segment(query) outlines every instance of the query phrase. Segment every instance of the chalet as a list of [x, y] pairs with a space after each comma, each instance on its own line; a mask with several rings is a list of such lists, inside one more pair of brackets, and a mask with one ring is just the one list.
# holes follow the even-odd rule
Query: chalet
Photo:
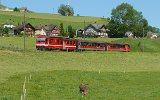
[[147, 34], [147, 38], [155, 39], [158, 38], [158, 33], [148, 32]]
[[25, 34], [29, 36], [34, 37], [35, 35], [35, 28], [29, 23], [25, 23], [27, 24], [23, 24], [18, 26], [14, 29], [14, 33], [16, 36], [19, 32], [22, 33], [25, 31]]
[[0, 8], [0, 11], [9, 12], [13, 12], [13, 9], [7, 8]]
[[109, 31], [106, 27], [105, 25], [101, 24], [91, 24], [87, 26], [84, 31], [86, 33], [82, 33], [89, 37], [108, 37], [107, 31], [108, 32]]
[[20, 12], [28, 11], [27, 8], [28, 7], [23, 7], [19, 8], [20, 10]]
[[58, 26], [54, 25], [50, 24], [52, 25], [38, 26], [37, 27], [36, 25], [35, 30], [36, 28], [35, 35], [43, 35], [54, 36], [58, 36], [60, 34], [60, 30], [59, 30]]
[[131, 32], [129, 31], [125, 33], [125, 37], [128, 38], [133, 38], [134, 36], [135, 35]]

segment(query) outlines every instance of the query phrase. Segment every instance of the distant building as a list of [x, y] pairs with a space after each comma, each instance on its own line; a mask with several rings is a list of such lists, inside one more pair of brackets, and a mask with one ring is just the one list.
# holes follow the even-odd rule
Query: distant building
[[108, 37], [108, 33], [107, 32], [109, 31], [105, 25], [103, 24], [92, 24], [88, 25], [85, 29], [83, 34], [84, 34], [89, 37], [103, 37], [101, 38], [105, 37]]
[[147, 38], [155, 39], [158, 38], [158, 33], [148, 32], [147, 34]]
[[52, 25], [51, 23], [51, 25], [37, 26], [35, 27], [36, 31], [35, 30], [35, 35], [43, 35], [54, 36], [58, 36], [60, 33], [60, 31], [57, 25]]
[[125, 37], [129, 38], [133, 38], [134, 36], [134, 34], [133, 33], [129, 31], [130, 32], [126, 32], [125, 35]]
[[22, 24], [18, 26], [14, 29], [14, 34], [17, 35], [17, 33], [20, 33], [18, 32], [23, 33], [25, 30], [25, 34], [29, 36], [34, 37], [35, 35], [35, 28], [29, 23], [25, 23], [27, 24]]
[[28, 11], [27, 8], [28, 7], [23, 7], [19, 8], [20, 10], [20, 12]]
[[15, 25], [9, 24], [5, 24], [4, 23], [3, 28], [8, 28], [12, 29], [16, 27]]
[[13, 9], [5, 8], [1, 8], [0, 11], [11, 12], [13, 12]]

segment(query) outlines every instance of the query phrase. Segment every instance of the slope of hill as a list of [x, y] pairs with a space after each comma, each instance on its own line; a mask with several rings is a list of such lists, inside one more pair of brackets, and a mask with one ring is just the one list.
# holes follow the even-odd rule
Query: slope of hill
[[[26, 16], [26, 22], [28, 22], [34, 25], [38, 25], [42, 24], [40, 25], [49, 24], [53, 24], [60, 25], [58, 24], [63, 23], [65, 27], [69, 25], [71, 25], [75, 28], [83, 28], [84, 26], [84, 22], [85, 20], [85, 25], [92, 24], [90, 23], [95, 23], [95, 22], [99, 24], [107, 24], [108, 21], [106, 19], [97, 17], [93, 17], [79, 16], [63, 16], [56, 14], [39, 13], [27, 13], [25, 14]], [[0, 12], [0, 24], [7, 23], [11, 23], [16, 24], [21, 23], [23, 22], [24, 14], [25, 13], [21, 12]]]
[[0, 9], [5, 8], [7, 7], [3, 5], [0, 5]]

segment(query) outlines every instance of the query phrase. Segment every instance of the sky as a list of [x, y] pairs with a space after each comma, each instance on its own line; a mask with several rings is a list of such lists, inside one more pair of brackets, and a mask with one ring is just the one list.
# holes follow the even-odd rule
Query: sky
[[[136, 10], [142, 12], [143, 16], [148, 20], [149, 24], [150, 25], [155, 27], [160, 28], [160, 14], [158, 10], [160, 10], [160, 0], [69, 0], [70, 2], [70, 7], [71, 5], [74, 9], [75, 15], [79, 14], [81, 16], [90, 16], [103, 17], [108, 18], [106, 17], [111, 17], [111, 12], [113, 8], [115, 8], [123, 2], [131, 4]], [[62, 4], [68, 4], [68, 0], [0, 0], [3, 5], [13, 8], [18, 7], [26, 7], [30, 10], [35, 12], [46, 13], [57, 13], [57, 10], [61, 3]]]

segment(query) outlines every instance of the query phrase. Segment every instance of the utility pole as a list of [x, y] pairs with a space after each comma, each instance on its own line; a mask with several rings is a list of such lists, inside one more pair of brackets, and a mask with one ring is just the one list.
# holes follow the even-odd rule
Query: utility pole
[[144, 27], [143, 29], [143, 53], [144, 51]]
[[70, 0], [68, 0], [68, 6], [70, 6]]
[[85, 33], [86, 35], [85, 30], [85, 19], [84, 22], [84, 32], [83, 30], [84, 39], [85, 41]]
[[25, 25], [26, 21], [25, 23], [26, 18], [25, 20], [26, 15], [25, 17], [26, 10], [25, 8], [24, 13], [24, 20], [23, 26], [24, 28], [23, 37], [24, 49], [25, 52], [25, 29], [26, 29]]

